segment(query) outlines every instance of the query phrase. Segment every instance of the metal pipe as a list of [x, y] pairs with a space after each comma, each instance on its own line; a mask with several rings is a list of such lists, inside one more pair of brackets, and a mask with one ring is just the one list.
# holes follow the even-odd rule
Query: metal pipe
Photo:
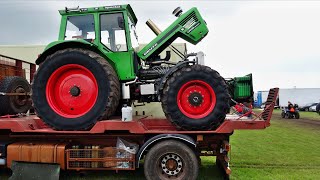
[[163, 64], [161, 63], [168, 64], [175, 65], [178, 63], [167, 61], [153, 61], [155, 62], [150, 62], [147, 64], [153, 64], [151, 65], [158, 64]]
[[[157, 35], [159, 35], [162, 31], [155, 25], [157, 24], [155, 24], [149, 19], [146, 23], [151, 30]], [[180, 57], [182, 58], [186, 58], [184, 54], [182, 53], [177, 49], [173, 46], [171, 45], [169, 45], [169, 48], [174, 52]]]
[[132, 81], [126, 82], [125, 85], [133, 84], [136, 83], [136, 82], [138, 79], [137, 75], [136, 78]]

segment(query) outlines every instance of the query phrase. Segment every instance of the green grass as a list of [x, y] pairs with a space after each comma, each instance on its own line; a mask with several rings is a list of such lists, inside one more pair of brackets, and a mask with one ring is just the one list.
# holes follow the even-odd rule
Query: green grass
[[[303, 118], [311, 120], [319, 120], [320, 122], [320, 116], [318, 113], [314, 112], [311, 112], [301, 111], [299, 112], [300, 114], [300, 118]], [[281, 109], [276, 109], [275, 111], [274, 109], [274, 114], [280, 115], [281, 113]]]
[[[236, 131], [231, 137], [231, 160], [230, 164], [232, 172], [231, 179], [279, 179], [304, 179], [320, 179], [320, 157], [319, 153], [320, 147], [320, 126], [312, 126], [308, 124], [304, 126], [300, 123], [295, 123], [295, 121], [287, 121], [274, 117], [271, 122], [271, 126], [264, 130], [242, 130]], [[135, 171], [128, 172], [124, 171], [117, 173], [113, 171], [100, 171], [90, 172], [82, 177], [77, 172], [62, 172], [61, 179], [105, 179], [109, 180], [118, 179], [130, 179], [137, 180], [144, 179], [142, 168]], [[202, 180], [213, 179], [223, 179], [222, 175], [215, 165], [215, 157], [202, 157], [202, 163], [198, 179]], [[5, 179], [9, 176], [0, 176], [0, 179]]]
[[236, 131], [234, 135], [231, 138], [232, 149], [231, 156], [231, 168], [233, 171], [231, 177], [233, 179], [320, 179], [320, 158], [319, 154], [320, 144], [320, 134], [319, 127], [306, 126], [302, 126], [289, 121], [283, 121], [273, 118], [271, 127], [261, 131]]

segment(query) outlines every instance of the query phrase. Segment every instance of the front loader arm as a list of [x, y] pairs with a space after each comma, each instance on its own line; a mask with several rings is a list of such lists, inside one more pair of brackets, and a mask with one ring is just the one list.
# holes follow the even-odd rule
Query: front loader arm
[[192, 8], [184, 13], [167, 28], [141, 50], [138, 52], [138, 56], [143, 60], [151, 59], [159, 54], [175, 40], [179, 37], [195, 45], [203, 39], [207, 35], [208, 31], [207, 26], [205, 22], [202, 18], [197, 8]]

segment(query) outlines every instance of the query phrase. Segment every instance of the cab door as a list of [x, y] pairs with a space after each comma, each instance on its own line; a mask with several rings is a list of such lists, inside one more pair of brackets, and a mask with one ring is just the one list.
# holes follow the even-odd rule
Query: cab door
[[135, 79], [135, 73], [133, 63], [133, 57], [134, 51], [131, 45], [130, 40], [130, 34], [127, 16], [126, 12], [113, 12], [109, 13], [103, 13], [99, 15], [100, 23], [99, 32], [100, 38], [99, 49], [111, 60], [120, 80], [126, 81]]

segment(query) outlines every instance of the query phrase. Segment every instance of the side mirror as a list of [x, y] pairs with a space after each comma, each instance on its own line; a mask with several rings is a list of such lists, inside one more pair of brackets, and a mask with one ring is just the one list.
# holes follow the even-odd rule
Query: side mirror
[[119, 28], [124, 29], [124, 19], [122, 17], [118, 17], [118, 24]]

